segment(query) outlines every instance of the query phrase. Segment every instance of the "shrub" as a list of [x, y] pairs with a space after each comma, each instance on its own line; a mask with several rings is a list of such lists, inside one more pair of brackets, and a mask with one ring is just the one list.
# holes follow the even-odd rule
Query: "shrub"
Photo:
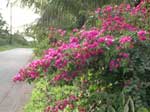
[[29, 103], [25, 106], [24, 111], [25, 112], [40, 112], [44, 111], [47, 100], [46, 96], [44, 92], [46, 90], [46, 86], [47, 84], [43, 79], [39, 79], [41, 80], [37, 82], [32, 93], [32, 96]]
[[[150, 90], [149, 92], [150, 84], [149, 86], [150, 60], [148, 55], [150, 52], [150, 33], [148, 30], [149, 26], [148, 25], [149, 21], [148, 17], [149, 8], [147, 8], [148, 1], [143, 1], [136, 7], [130, 7], [130, 5], [122, 4], [119, 6], [106, 6], [100, 10], [100, 8], [96, 10], [96, 23], [98, 23], [96, 26], [88, 29], [84, 28], [78, 31], [70, 33], [69, 40], [63, 41], [56, 41], [52, 42], [54, 48], [49, 48], [44, 54], [42, 58], [34, 61], [25, 68], [20, 70], [19, 74], [17, 74], [13, 81], [32, 81], [36, 79], [45, 78], [56, 88], [60, 86], [69, 85], [79, 87], [79, 93], [73, 95], [73, 100], [76, 104], [75, 108], [80, 112], [90, 111], [91, 112], [103, 112], [107, 111], [126, 112], [134, 112], [141, 108], [149, 108], [150, 104], [149, 98]], [[64, 111], [70, 103], [70, 96], [67, 97], [69, 98], [65, 98], [54, 105], [50, 103], [46, 110], [52, 112]], [[63, 30], [57, 30], [54, 32], [62, 34]], [[66, 35], [63, 35], [66, 40]]]

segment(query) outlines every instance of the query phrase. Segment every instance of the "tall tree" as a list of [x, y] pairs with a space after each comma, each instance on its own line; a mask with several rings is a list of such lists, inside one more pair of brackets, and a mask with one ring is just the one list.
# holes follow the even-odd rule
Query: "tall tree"
[[6, 21], [3, 20], [1, 13], [0, 14], [0, 36], [8, 35], [7, 24], [6, 26]]
[[86, 18], [89, 13], [89, 11], [92, 11], [98, 7], [100, 7], [100, 6], [112, 3], [121, 3], [123, 0], [88, 0], [19, 0], [24, 6], [28, 6], [30, 7], [34, 6], [36, 11], [36, 12], [40, 13], [41, 17], [41, 20], [40, 18], [39, 23], [46, 25], [61, 25], [65, 24], [66, 25], [65, 21], [66, 19], [68, 23], [70, 23], [76, 20], [77, 25], [78, 29], [79, 27], [80, 29], [86, 20]]
[[28, 31], [29, 31], [33, 34], [34, 32], [34, 36], [37, 40], [41, 41], [41, 38], [43, 41], [44, 36], [45, 36], [49, 26], [59, 27], [60, 28], [67, 29], [71, 29], [77, 27], [77, 28], [81, 28], [85, 23], [90, 13], [94, 11], [97, 7], [100, 7], [104, 5], [111, 4], [118, 4], [124, 1], [125, 0], [15, 0], [19, 2], [20, 2], [22, 6], [34, 7], [36, 13], [40, 14], [41, 16], [42, 17], [38, 20], [37, 24], [31, 25], [31, 26]]

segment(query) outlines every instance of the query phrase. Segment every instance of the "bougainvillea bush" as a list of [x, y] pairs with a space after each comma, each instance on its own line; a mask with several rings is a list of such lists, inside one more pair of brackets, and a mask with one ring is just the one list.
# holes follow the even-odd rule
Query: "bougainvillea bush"
[[[45, 106], [45, 112], [148, 112], [150, 105], [150, 55], [150, 25], [150, 2], [146, 0], [142, 0], [140, 4], [136, 7], [132, 7], [128, 4], [122, 4], [118, 6], [111, 6], [109, 5], [102, 8], [96, 9], [95, 14], [95, 20], [96, 24], [95, 27], [88, 28], [87, 29], [85, 25], [82, 29], [75, 29], [70, 33], [66, 33], [66, 31], [59, 29], [55, 29], [51, 28], [53, 33], [51, 44], [52, 47], [45, 51], [42, 58], [32, 62], [24, 68], [14, 77], [14, 81], [27, 81], [31, 82], [35, 80], [40, 80], [42, 77], [48, 83], [46, 86], [47, 90], [43, 91], [47, 96], [47, 102]], [[57, 97], [57, 92], [60, 94], [60, 90], [56, 91], [51, 88], [61, 88], [68, 93], [62, 94], [62, 97]], [[65, 86], [70, 87], [71, 91], [67, 89], [63, 89], [67, 87]], [[58, 33], [60, 35], [58, 39], [57, 37]], [[48, 94], [53, 92], [55, 94]]]

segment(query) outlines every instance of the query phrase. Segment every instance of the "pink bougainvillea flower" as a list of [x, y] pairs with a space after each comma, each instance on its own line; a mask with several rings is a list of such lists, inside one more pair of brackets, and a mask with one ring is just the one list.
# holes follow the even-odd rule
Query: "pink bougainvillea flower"
[[99, 14], [101, 10], [101, 8], [97, 8], [95, 11], [96, 14]]
[[114, 40], [113, 36], [108, 35], [105, 37], [105, 41], [108, 46], [111, 46], [113, 44]]
[[127, 53], [119, 53], [119, 57], [120, 56], [124, 58], [128, 58], [129, 56], [129, 54]]
[[51, 108], [50, 107], [50, 112], [58, 112], [59, 110], [63, 111], [65, 108], [71, 104], [72, 104], [72, 102], [77, 100], [77, 97], [73, 95], [70, 95], [68, 98], [61, 100], [56, 101], [54, 106]]
[[23, 80], [20, 74], [16, 74], [14, 78], [13, 79], [14, 82], [18, 81], [22, 81]]
[[130, 4], [127, 4], [126, 9], [128, 11], [132, 10], [131, 9], [131, 8]]
[[13, 79], [14, 82], [19, 81], [24, 81], [25, 77], [26, 71], [25, 69], [20, 69], [19, 73], [15, 75], [15, 77]]
[[120, 44], [123, 44], [128, 43], [132, 41], [132, 38], [129, 36], [125, 36], [119, 39]]
[[76, 32], [80, 31], [76, 28], [72, 30], [72, 32]]
[[104, 12], [111, 12], [113, 8], [111, 7], [113, 6], [108, 5], [110, 6], [106, 6], [104, 9]]
[[44, 112], [50, 112], [51, 108], [49, 105], [45, 110]]
[[109, 70], [111, 71], [115, 69], [119, 68], [120, 65], [118, 61], [116, 60], [111, 60], [109, 64]]
[[105, 38], [104, 37], [100, 37], [98, 40], [99, 43], [104, 43], [105, 42]]
[[78, 37], [70, 37], [70, 43], [78, 43], [79, 41]]
[[82, 38], [86, 37], [86, 39], [91, 40], [95, 39], [99, 34], [99, 30], [94, 29], [92, 30], [82, 32], [81, 36]]
[[143, 30], [141, 30], [137, 32], [139, 39], [139, 40], [144, 41], [146, 40], [146, 36], [147, 32]]

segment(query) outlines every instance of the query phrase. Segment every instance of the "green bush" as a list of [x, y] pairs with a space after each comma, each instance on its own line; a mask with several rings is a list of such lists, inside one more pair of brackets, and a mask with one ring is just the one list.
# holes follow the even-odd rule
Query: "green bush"
[[51, 105], [55, 105], [55, 102], [59, 100], [63, 100], [63, 99], [68, 97], [71, 93], [74, 94], [76, 93], [77, 94], [79, 90], [77, 89], [79, 88], [70, 85], [69, 87], [69, 85], [67, 86], [68, 85], [62, 86], [56, 86], [54, 87], [49, 84], [45, 79], [41, 79], [35, 82], [35, 87], [32, 93], [31, 99], [30, 99], [29, 103], [25, 106], [24, 111], [25, 112], [44, 112], [45, 108], [51, 104]]
[[0, 38], [0, 46], [7, 45], [8, 44], [8, 40], [6, 39]]
[[35, 87], [32, 93], [32, 96], [29, 103], [25, 106], [24, 111], [25, 112], [43, 112], [44, 111], [47, 99], [45, 93], [44, 92], [46, 89], [46, 85], [47, 85], [45, 81], [41, 79], [40, 81], [35, 84]]
[[[111, 6], [105, 6], [104, 8], [96, 10], [96, 26], [88, 29], [82, 29], [76, 32], [72, 32], [70, 39], [71, 40], [65, 41], [66, 37], [62, 39], [58, 37], [52, 38], [52, 47], [54, 48], [49, 48], [42, 58], [38, 60], [34, 61], [25, 68], [20, 71], [18, 75], [13, 79], [16, 81], [25, 81], [23, 80], [32, 81], [41, 78], [45, 77], [45, 82], [49, 82], [46, 88], [45, 92], [47, 99], [44, 106], [47, 106], [46, 111], [50, 112], [59, 111], [57, 110], [70, 112], [78, 110], [80, 112], [128, 112], [147, 111], [150, 106], [150, 79], [150, 56], [149, 58], [150, 50], [150, 40], [149, 38], [150, 34], [148, 30], [149, 26], [148, 24], [149, 22], [147, 10], [143, 10], [146, 8], [147, 2], [141, 2], [140, 6], [132, 9], [129, 5]], [[68, 97], [73, 93], [71, 92], [67, 92], [71, 89], [78, 100], [68, 101]], [[55, 32], [63, 34], [64, 33], [63, 29]], [[70, 104], [75, 108], [71, 109]], [[59, 41], [62, 44], [58, 44]], [[144, 22], [142, 21], [148, 19]]]
[[34, 50], [35, 55], [40, 57], [40, 55], [41, 57], [45, 50], [46, 50], [50, 47], [49, 43], [49, 39], [47, 38], [41, 41], [42, 42], [37, 42], [34, 47], [35, 47]]

